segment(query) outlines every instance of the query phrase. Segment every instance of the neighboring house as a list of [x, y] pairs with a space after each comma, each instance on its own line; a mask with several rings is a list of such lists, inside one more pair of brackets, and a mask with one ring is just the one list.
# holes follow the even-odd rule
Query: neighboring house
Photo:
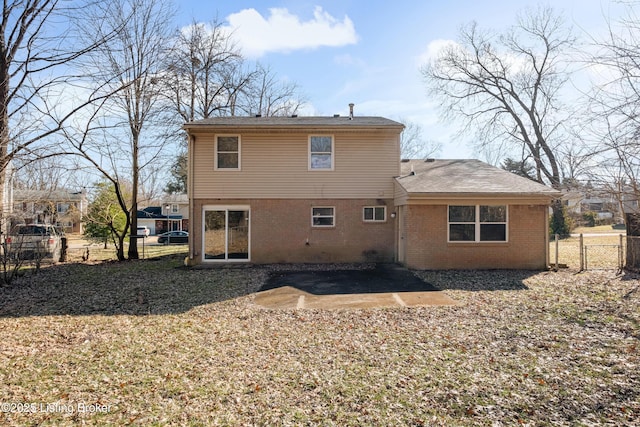
[[12, 225], [38, 223], [55, 225], [61, 227], [66, 233], [82, 233], [82, 220], [87, 213], [88, 203], [85, 191], [49, 190], [36, 190], [14, 189], [13, 196], [12, 211], [10, 215]]
[[475, 160], [445, 161], [413, 161], [400, 164], [400, 136], [404, 125], [382, 117], [335, 117], [238, 117], [212, 118], [185, 124], [189, 139], [189, 178], [191, 231], [189, 245], [189, 255], [193, 263], [238, 262], [273, 263], [397, 261], [412, 268], [545, 268], [548, 264], [548, 204], [559, 192]]
[[189, 207], [188, 196], [184, 194], [178, 195], [167, 195], [160, 206], [150, 206], [138, 211], [137, 216], [138, 221], [138, 226], [148, 226], [151, 235], [155, 235], [163, 233], [170, 230], [178, 230], [189, 231], [189, 214], [188, 216]]
[[0, 235], [7, 234], [11, 231], [11, 215], [13, 211], [13, 190], [14, 170], [11, 160], [0, 173], [4, 174], [4, 177], [2, 191], [2, 204], [0, 224]]

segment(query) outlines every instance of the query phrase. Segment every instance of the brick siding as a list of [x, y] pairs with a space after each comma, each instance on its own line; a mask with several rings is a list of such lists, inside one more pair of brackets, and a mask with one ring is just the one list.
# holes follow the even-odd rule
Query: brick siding
[[[311, 200], [289, 199], [270, 199], [204, 200], [196, 200], [194, 212], [194, 224], [202, 224], [202, 206], [207, 205], [250, 205], [250, 220], [251, 262], [260, 263], [366, 262], [371, 261], [393, 262], [395, 255], [395, 220], [389, 216], [394, 210], [392, 200], [374, 199], [325, 199]], [[312, 227], [311, 215], [313, 207], [335, 207], [335, 226], [326, 228]], [[387, 221], [380, 223], [363, 222], [363, 206], [387, 205]], [[193, 241], [196, 261], [201, 262], [202, 242], [202, 231], [200, 227], [192, 230]]]
[[422, 269], [543, 269], [547, 267], [547, 246], [546, 233], [548, 209], [545, 205], [509, 205], [508, 242], [458, 243], [447, 243], [447, 205], [407, 205], [404, 211], [406, 228], [405, 237], [406, 265], [411, 268]]

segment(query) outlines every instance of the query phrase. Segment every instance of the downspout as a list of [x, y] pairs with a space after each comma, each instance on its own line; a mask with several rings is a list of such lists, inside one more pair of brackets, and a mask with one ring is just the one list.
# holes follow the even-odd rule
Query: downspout
[[196, 136], [188, 134], [188, 150], [187, 181], [187, 192], [189, 203], [189, 220], [190, 236], [194, 236], [188, 240], [189, 244], [189, 256], [188, 262], [192, 266], [195, 253], [195, 246], [194, 241], [197, 234], [194, 229], [195, 223], [193, 192], [193, 186], [194, 178], [193, 167], [194, 149]]
[[549, 219], [550, 215], [549, 210], [551, 206], [549, 202], [543, 212], [545, 219], [545, 246], [546, 262], [545, 269], [548, 269], [550, 266], [550, 240], [549, 225], [550, 227]]

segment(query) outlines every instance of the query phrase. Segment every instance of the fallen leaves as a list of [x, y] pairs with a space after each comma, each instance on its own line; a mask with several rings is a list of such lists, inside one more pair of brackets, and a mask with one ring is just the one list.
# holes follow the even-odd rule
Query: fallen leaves
[[59, 414], [0, 414], [0, 423], [11, 425], [40, 424], [72, 425], [76, 424], [247, 425], [576, 425], [632, 425], [640, 420], [640, 324], [638, 280], [635, 276], [616, 277], [606, 272], [592, 272], [575, 275], [570, 272], [416, 272], [420, 277], [445, 291], [462, 306], [401, 309], [341, 310], [265, 310], [252, 305], [253, 293], [277, 266], [236, 269], [190, 270], [169, 262], [146, 270], [146, 261], [86, 266], [57, 266], [25, 279], [17, 287], [0, 290], [0, 384], [0, 401], [100, 403], [113, 406], [111, 413], [72, 418]]

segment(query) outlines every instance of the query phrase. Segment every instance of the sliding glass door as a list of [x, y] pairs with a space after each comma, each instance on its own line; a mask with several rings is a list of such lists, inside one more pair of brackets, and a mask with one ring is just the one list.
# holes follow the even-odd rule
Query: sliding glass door
[[203, 215], [204, 220], [203, 241], [203, 252], [205, 260], [232, 261], [248, 261], [250, 258], [250, 236], [249, 207], [240, 206], [226, 207], [210, 206], [204, 208]]

